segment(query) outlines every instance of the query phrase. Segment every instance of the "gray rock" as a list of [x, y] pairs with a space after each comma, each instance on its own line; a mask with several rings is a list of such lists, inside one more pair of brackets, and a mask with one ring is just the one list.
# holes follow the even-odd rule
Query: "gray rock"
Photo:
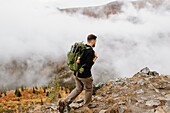
[[152, 79], [150, 78], [144, 78], [146, 81], [150, 81]]
[[146, 105], [149, 106], [157, 106], [161, 104], [162, 103], [158, 100], [149, 100], [151, 101], [146, 101]]
[[107, 96], [103, 93], [99, 94], [103, 97]]
[[45, 106], [45, 109], [50, 109], [52, 107], [48, 106]]
[[96, 96], [93, 98], [98, 101], [101, 101], [102, 99], [102, 97]]
[[147, 98], [145, 97], [141, 97], [142, 100], [147, 100]]
[[170, 106], [163, 106], [163, 109], [168, 113], [169, 113], [170, 109]]
[[165, 113], [165, 112], [162, 107], [163, 106], [159, 106], [158, 108], [157, 106], [155, 113]]
[[98, 113], [106, 113], [108, 111], [106, 110], [102, 110]]
[[165, 89], [167, 87], [164, 85], [165, 86], [161, 85], [156, 85], [154, 86], [158, 89]]
[[81, 98], [80, 97], [77, 101], [76, 99], [76, 103], [82, 103], [84, 100]]
[[106, 91], [106, 94], [111, 94], [111, 91]]
[[150, 71], [151, 70], [147, 67], [144, 68], [139, 71], [142, 73], [149, 73]]
[[165, 105], [170, 106], [170, 100], [166, 100], [168, 101], [165, 103]]
[[51, 106], [56, 106], [56, 104], [51, 103]]
[[39, 106], [35, 108], [34, 111], [37, 111], [41, 109], [41, 106]]
[[114, 107], [118, 105], [116, 102], [115, 105], [114, 103], [112, 107]]
[[121, 80], [121, 78], [116, 78], [115, 80], [116, 82], [120, 82]]
[[118, 108], [118, 112], [120, 113], [124, 113], [125, 111], [123, 107], [119, 106]]
[[51, 109], [55, 111], [57, 111], [57, 106], [51, 106]]
[[153, 72], [149, 72], [148, 75], [155, 76], [160, 74], [155, 71], [151, 71]]
[[151, 80], [157, 78], [154, 76], [149, 77], [150, 79]]
[[167, 94], [165, 92], [161, 92], [162, 96], [163, 95]]
[[158, 93], [160, 93], [158, 89], [156, 89], [151, 83], [147, 86], [152, 89], [153, 89]]
[[140, 103], [144, 103], [144, 100], [137, 100], [139, 104]]
[[93, 95], [95, 95], [97, 90], [98, 90], [104, 87], [105, 86], [104, 83], [100, 82], [98, 84], [94, 85], [93, 86]]
[[163, 78], [160, 79], [163, 81], [165, 81], [165, 79]]
[[125, 81], [125, 85], [129, 86], [130, 85], [133, 83]]
[[138, 73], [138, 77], [141, 77], [141, 73]]
[[142, 113], [155, 113], [154, 110], [155, 109], [150, 109], [152, 110], [148, 110], [145, 112], [139, 112]]
[[115, 82], [115, 85], [123, 85], [123, 82]]
[[122, 97], [116, 97], [118, 98], [114, 98], [113, 100], [117, 100], [121, 98]]
[[117, 86], [115, 85], [114, 85], [110, 87], [110, 91], [111, 90]]
[[137, 106], [140, 104], [138, 102], [134, 104]]
[[124, 89], [128, 89], [128, 87], [126, 85], [120, 88], [121, 90]]
[[118, 93], [114, 93], [112, 96], [112, 97], [116, 97], [119, 96], [119, 91]]
[[118, 105], [125, 105], [127, 103], [123, 102], [119, 102]]
[[150, 84], [147, 86], [151, 89], [155, 89], [155, 87], [151, 84]]
[[143, 79], [139, 79], [141, 80], [138, 80], [137, 84], [144, 85], [144, 83], [146, 83]]
[[133, 101], [130, 99], [128, 99], [128, 102], [131, 103]]
[[145, 92], [141, 89], [134, 92], [138, 93], [136, 94], [143, 94]]
[[47, 103], [46, 101], [46, 105], [51, 105], [51, 103]]
[[98, 88], [99, 88], [99, 89], [103, 87], [104, 85], [104, 83], [100, 82], [99, 83], [94, 86]]
[[83, 106], [83, 104], [82, 103], [78, 104], [80, 103], [71, 103], [69, 106], [74, 109], [77, 109]]
[[157, 97], [158, 100], [162, 100], [166, 101], [170, 100], [170, 97], [166, 95], [164, 96], [166, 97]]
[[100, 102], [104, 102], [104, 99], [101, 99]]

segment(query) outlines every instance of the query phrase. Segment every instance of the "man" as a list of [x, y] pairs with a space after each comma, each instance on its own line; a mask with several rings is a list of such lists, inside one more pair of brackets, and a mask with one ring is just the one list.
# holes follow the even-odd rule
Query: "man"
[[82, 92], [83, 88], [85, 88], [85, 92], [84, 107], [86, 107], [90, 108], [92, 97], [93, 88], [92, 84], [93, 86], [93, 78], [91, 72], [92, 65], [93, 65], [97, 58], [96, 52], [93, 49], [93, 47], [95, 47], [97, 36], [96, 36], [92, 34], [89, 34], [87, 38], [87, 42], [86, 46], [89, 47], [90, 47], [90, 49], [86, 49], [81, 59], [80, 58], [80, 62], [83, 64], [87, 64], [84, 67], [84, 72], [82, 73], [78, 73], [78, 75], [76, 78], [76, 72], [74, 72], [75, 77], [74, 75], [76, 86], [76, 88], [64, 99], [59, 101], [59, 111], [62, 113], [63, 113], [64, 109], [67, 105], [68, 108], [70, 103], [71, 104], [78, 95]]

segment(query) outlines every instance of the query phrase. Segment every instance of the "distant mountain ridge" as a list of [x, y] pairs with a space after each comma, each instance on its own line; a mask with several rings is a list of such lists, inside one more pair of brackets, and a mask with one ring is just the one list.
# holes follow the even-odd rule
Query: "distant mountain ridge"
[[[72, 14], [79, 13], [90, 17], [99, 18], [105, 17], [108, 18], [110, 14], [111, 15], [119, 13], [123, 12], [121, 10], [122, 6], [126, 3], [118, 1], [113, 1], [115, 2], [111, 2], [105, 5], [97, 6], [90, 7], [76, 8], [72, 8], [58, 9], [59, 11], [68, 13]], [[152, 4], [152, 6], [156, 8], [157, 7], [158, 7], [163, 4], [165, 0], [145, 0], [141, 1], [132, 1], [128, 3], [132, 3], [135, 7], [140, 8], [142, 8], [146, 6], [147, 3]]]

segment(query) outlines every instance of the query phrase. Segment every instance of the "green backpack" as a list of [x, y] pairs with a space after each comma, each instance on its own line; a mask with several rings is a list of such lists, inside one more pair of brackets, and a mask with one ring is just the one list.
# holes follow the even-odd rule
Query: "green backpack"
[[79, 71], [79, 73], [83, 73], [84, 69], [83, 66], [85, 66], [85, 64], [82, 65], [80, 62], [81, 62], [80, 59], [81, 59], [83, 55], [85, 50], [88, 49], [90, 49], [90, 47], [88, 47], [82, 42], [78, 42], [77, 44], [77, 42], [71, 46], [71, 50], [67, 53], [67, 62], [69, 69], [76, 72], [76, 76], [77, 76]]

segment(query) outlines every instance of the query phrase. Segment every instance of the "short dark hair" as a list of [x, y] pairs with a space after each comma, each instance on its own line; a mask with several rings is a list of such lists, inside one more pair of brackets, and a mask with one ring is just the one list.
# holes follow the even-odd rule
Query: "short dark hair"
[[88, 34], [87, 41], [90, 42], [92, 41], [90, 40], [96, 40], [97, 38], [98, 37], [92, 34], [90, 34], [89, 36]]

